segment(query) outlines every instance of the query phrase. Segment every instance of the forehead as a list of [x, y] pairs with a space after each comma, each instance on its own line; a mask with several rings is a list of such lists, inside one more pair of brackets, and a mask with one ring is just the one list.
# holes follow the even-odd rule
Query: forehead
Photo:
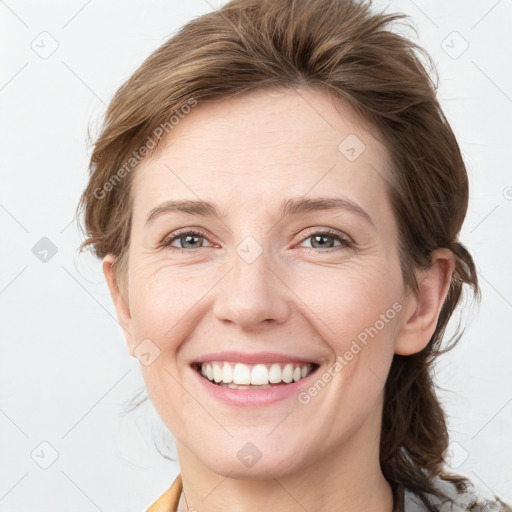
[[337, 192], [357, 202], [368, 210], [386, 209], [385, 180], [389, 165], [388, 154], [375, 129], [366, 123], [346, 104], [332, 98], [323, 91], [308, 89], [268, 92], [260, 90], [232, 99], [200, 103], [178, 123], [161, 143], [154, 154], [136, 169], [132, 186], [132, 194], [134, 201], [134, 216], [141, 215], [157, 203], [171, 199], [203, 199], [222, 205], [261, 205], [261, 200], [276, 197], [276, 206], [284, 197], [299, 196], [333, 195]]

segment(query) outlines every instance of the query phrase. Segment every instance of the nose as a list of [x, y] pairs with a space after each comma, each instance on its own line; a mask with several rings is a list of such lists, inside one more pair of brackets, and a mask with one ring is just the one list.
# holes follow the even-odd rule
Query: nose
[[243, 254], [235, 251], [233, 255], [231, 269], [218, 285], [217, 293], [213, 310], [216, 317], [222, 322], [230, 322], [238, 325], [243, 330], [254, 330], [265, 324], [279, 325], [285, 322], [288, 317], [292, 293], [285, 284], [283, 278], [275, 268], [271, 268], [271, 260], [264, 250], [252, 261]]

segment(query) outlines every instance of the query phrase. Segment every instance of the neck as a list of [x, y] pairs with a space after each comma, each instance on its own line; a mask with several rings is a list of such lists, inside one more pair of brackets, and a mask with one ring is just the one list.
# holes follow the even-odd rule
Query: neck
[[[372, 489], [372, 495], [375, 505], [370, 504], [350, 505], [344, 504], [339, 508], [336, 509], [330, 508], [330, 510], [351, 511], [351, 512], [358, 511], [381, 511], [397, 512], [401, 511], [398, 504], [394, 502], [393, 491], [385, 480], [381, 483], [381, 488], [376, 488]], [[187, 503], [183, 489], [182, 490], [176, 512], [188, 512], [199, 509]], [[223, 510], [236, 511], [246, 511], [253, 510], [254, 506], [241, 505], [239, 502], [237, 506], [229, 505], [230, 508]], [[296, 505], [285, 510], [295, 511], [308, 510], [295, 499]], [[319, 512], [326, 510], [332, 505], [324, 505], [320, 504]], [[273, 504], [257, 505], [257, 507], [263, 506], [267, 506], [270, 511]], [[292, 496], [290, 501], [294, 500]], [[205, 507], [201, 510], [207, 510]]]

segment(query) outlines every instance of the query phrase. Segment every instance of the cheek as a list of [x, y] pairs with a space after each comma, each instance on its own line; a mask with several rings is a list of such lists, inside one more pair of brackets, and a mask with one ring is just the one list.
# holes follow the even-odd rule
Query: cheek
[[183, 411], [187, 409], [189, 396], [184, 392], [180, 383], [183, 378], [177, 357], [180, 347], [193, 330], [192, 323], [204, 291], [190, 279], [191, 271], [157, 267], [139, 267], [140, 271], [135, 271], [131, 282], [133, 286], [130, 307], [133, 323], [133, 330], [138, 341], [149, 339], [156, 347], [158, 355], [150, 365], [141, 364], [141, 369], [148, 394], [159, 415], [171, 431], [180, 436], [183, 423]]
[[146, 268], [135, 272], [131, 281], [133, 286], [130, 301], [130, 310], [133, 321], [134, 329], [138, 336], [149, 338], [162, 348], [169, 349], [169, 344], [174, 340], [178, 340], [179, 336], [187, 322], [188, 316], [195, 311], [200, 303], [201, 298], [209, 287], [207, 286], [208, 278], [203, 272], [194, 274], [190, 269], [160, 268]]
[[384, 314], [390, 309], [399, 297], [400, 288], [397, 284], [397, 279], [389, 265], [377, 258], [373, 261], [367, 261], [365, 265], [353, 264], [337, 267], [324, 267], [317, 269], [313, 273], [303, 272], [295, 277], [290, 286], [300, 300], [297, 304], [301, 302], [310, 309], [309, 318], [316, 319], [315, 325], [322, 326], [320, 330], [325, 334], [325, 339], [338, 340], [345, 340], [356, 336], [367, 327], [371, 326]]
[[338, 376], [333, 387], [340, 394], [346, 393], [348, 384], [359, 392], [368, 392], [372, 395], [379, 392], [386, 379], [393, 356], [395, 331], [398, 319], [402, 306], [400, 302], [400, 279], [392, 265], [386, 265], [381, 261], [375, 260], [373, 264], [362, 266], [347, 266], [343, 268], [324, 268], [314, 276], [302, 275], [303, 279], [294, 283], [294, 290], [304, 303], [301, 307], [301, 315], [306, 316], [313, 328], [332, 352], [332, 363], [336, 359], [339, 363], [333, 371]]

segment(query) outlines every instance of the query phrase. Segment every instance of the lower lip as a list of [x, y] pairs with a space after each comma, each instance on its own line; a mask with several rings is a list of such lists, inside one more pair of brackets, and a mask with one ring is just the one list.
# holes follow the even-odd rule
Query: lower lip
[[233, 389], [217, 385], [205, 378], [197, 371], [191, 367], [191, 369], [207, 392], [217, 399], [229, 405], [244, 406], [262, 406], [274, 403], [296, 395], [304, 388], [309, 387], [311, 378], [317, 373], [318, 367], [305, 377], [295, 382], [288, 384], [276, 386], [272, 388], [262, 389]]

